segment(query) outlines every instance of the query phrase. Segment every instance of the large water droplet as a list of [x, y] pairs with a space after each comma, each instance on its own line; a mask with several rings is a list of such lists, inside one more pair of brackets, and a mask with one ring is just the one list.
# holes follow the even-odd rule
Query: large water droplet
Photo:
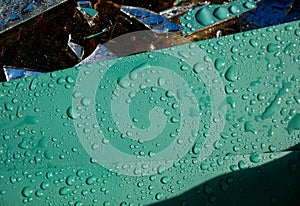
[[229, 13], [227, 9], [223, 7], [218, 7], [220, 8], [215, 9], [214, 14], [214, 16], [221, 20], [224, 19], [228, 18], [229, 17]]
[[34, 192], [35, 191], [31, 188], [27, 186], [25, 187], [24, 187], [22, 191], [22, 195], [25, 197], [30, 197]]
[[231, 82], [235, 82], [237, 78], [236, 70], [235, 66], [230, 66], [226, 72], [225, 75], [226, 80], [230, 81]]
[[163, 87], [166, 83], [166, 81], [163, 77], [159, 77], [158, 80], [158, 85], [159, 87]]
[[166, 184], [169, 182], [169, 177], [165, 176], [161, 178], [161, 183]]
[[278, 48], [280, 48], [278, 44], [270, 43], [269, 45], [268, 43], [267, 50], [269, 52], [275, 52], [276, 51], [280, 49]]
[[12, 111], [13, 109], [13, 105], [11, 103], [7, 102], [4, 104], [6, 110], [8, 111]]
[[69, 188], [67, 187], [63, 187], [59, 189], [59, 194], [62, 195], [67, 195], [69, 192]]
[[283, 82], [283, 86], [282, 87], [276, 95], [274, 99], [268, 107], [266, 108], [261, 117], [263, 118], [261, 119], [266, 119], [270, 117], [274, 114], [278, 107], [281, 103], [281, 99], [288, 91], [288, 89], [293, 85], [289, 82]]
[[215, 67], [218, 71], [222, 70], [225, 66], [225, 61], [223, 59], [217, 58], [215, 62]]
[[89, 98], [83, 97], [81, 100], [81, 104], [84, 106], [86, 106], [90, 105], [91, 101]]
[[251, 154], [250, 157], [250, 161], [254, 163], [256, 163], [260, 162], [261, 158], [259, 154]]
[[232, 14], [235, 14], [240, 13], [240, 8], [238, 6], [234, 5], [230, 7], [229, 10]]
[[195, 64], [193, 68], [193, 71], [197, 74], [201, 73], [204, 69], [202, 66], [203, 65], [199, 62]]
[[196, 155], [198, 155], [200, 152], [200, 148], [201, 150], [199, 143], [195, 143], [193, 147], [192, 148], [192, 152]]
[[129, 79], [128, 81], [126, 78], [118, 78], [117, 81], [117, 83], [120, 87], [125, 89], [129, 87], [130, 85]]
[[66, 112], [68, 117], [72, 119], [74, 119], [78, 118], [78, 113], [75, 111], [74, 111], [73, 107], [69, 107]]
[[33, 78], [29, 85], [29, 89], [33, 91], [36, 87], [36, 82], [37, 84], [36, 79], [37, 78]]
[[296, 130], [300, 130], [300, 113], [296, 114], [289, 122], [288, 125], [287, 130], [289, 134], [293, 134], [291, 133]]
[[256, 134], [256, 132], [250, 121], [246, 121], [244, 125], [244, 128], [246, 132], [253, 132], [251, 133]]
[[201, 9], [196, 13], [196, 18], [197, 22], [205, 26], [206, 26], [210, 25], [214, 23], [214, 19], [210, 11], [207, 7], [205, 7]]
[[239, 170], [240, 169], [246, 169], [247, 167], [247, 165], [245, 161], [244, 160], [240, 160], [238, 163]]
[[157, 200], [161, 200], [163, 198], [163, 194], [161, 193], [157, 193], [155, 196], [156, 201]]
[[250, 39], [249, 42], [252, 47], [256, 48], [258, 45], [257, 41], [254, 39]]
[[66, 179], [66, 184], [70, 186], [74, 184], [75, 180], [75, 176], [70, 175], [70, 177], [69, 175]]
[[42, 182], [40, 186], [41, 189], [44, 190], [45, 190], [50, 187], [50, 186], [49, 182]]
[[255, 8], [256, 7], [255, 3], [250, 2], [246, 2], [245, 4], [244, 2], [244, 7], [248, 8], [249, 9]]
[[37, 124], [39, 120], [37, 116], [26, 116], [26, 117], [24, 121], [25, 123], [30, 124]]
[[96, 182], [96, 178], [97, 177], [91, 176], [87, 178], [86, 181], [87, 184], [90, 185], [94, 184]]

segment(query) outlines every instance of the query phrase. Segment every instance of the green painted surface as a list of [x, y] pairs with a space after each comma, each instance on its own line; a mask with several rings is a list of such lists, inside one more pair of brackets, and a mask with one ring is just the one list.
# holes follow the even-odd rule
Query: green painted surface
[[[140, 54], [115, 60], [68, 69], [3, 83], [0, 86], [0, 198], [1, 205], [88, 205], [127, 205], [150, 204], [166, 200], [165, 205], [197, 205], [197, 201], [206, 202], [213, 204], [248, 201], [250, 205], [257, 205], [254, 196], [258, 196], [265, 205], [286, 202], [298, 201], [300, 157], [299, 152], [282, 152], [300, 143], [299, 110], [300, 73], [299, 66], [300, 21], [180, 46], [153, 52]], [[288, 185], [291, 189], [280, 193], [276, 188]], [[256, 179], [261, 183], [259, 188], [252, 184]], [[167, 201], [166, 198], [176, 198]]]
[[209, 26], [211, 26], [221, 22], [225, 20], [241, 14], [248, 11], [256, 8], [256, 3], [252, 0], [239, 0], [231, 2], [224, 5], [209, 5], [194, 9], [188, 12], [180, 18], [180, 22], [182, 27], [183, 27], [182, 32], [183, 35], [187, 35]]

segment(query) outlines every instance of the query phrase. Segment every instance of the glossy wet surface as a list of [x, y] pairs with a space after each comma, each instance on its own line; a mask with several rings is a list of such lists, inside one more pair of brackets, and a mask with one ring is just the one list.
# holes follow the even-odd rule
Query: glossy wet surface
[[[1, 124], [1, 175], [0, 194], [1, 202], [16, 204], [79, 205], [123, 205], [154, 204], [158, 203], [170, 205], [197, 205], [199, 200], [212, 204], [219, 204], [223, 201], [240, 203], [246, 201], [250, 206], [257, 203], [256, 196], [265, 205], [279, 204], [292, 205], [299, 200], [299, 151], [289, 152], [300, 143], [299, 106], [300, 99], [299, 92], [299, 61], [300, 21], [180, 46], [131, 56], [96, 64], [91, 64], [9, 82], [1, 83]], [[250, 183], [261, 179], [259, 187]], [[283, 192], [275, 188], [285, 188], [288, 183], [288, 189]]]

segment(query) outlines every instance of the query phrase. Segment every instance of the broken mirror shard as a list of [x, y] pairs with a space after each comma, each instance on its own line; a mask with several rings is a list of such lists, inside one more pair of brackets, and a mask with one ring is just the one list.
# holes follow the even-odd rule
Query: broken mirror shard
[[[72, 67], [94, 52], [98, 45], [105, 45], [110, 40], [128, 33], [144, 30], [158, 29], [164, 32], [156, 32], [156, 34], [166, 34], [167, 31], [177, 30], [180, 23], [180, 18], [186, 11], [188, 14], [191, 9], [199, 9], [207, 4], [229, 5], [232, 3], [247, 2], [244, 0], [232, 1], [228, 4], [224, 1], [220, 0], [202, 1], [170, 1], [158, 2], [154, 5], [154, 0], [147, 0], [140, 2], [126, 0], [102, 1], [57, 1], [55, 2], [35, 0], [29, 0], [25, 2], [18, 2], [15, 0], [2, 0], [0, 10], [0, 69], [7, 65], [18, 68], [29, 68], [36, 71], [44, 72], [48, 72]], [[185, 36], [181, 36], [179, 32], [172, 33], [185, 40], [180, 42], [196, 41], [218, 37], [240, 32], [241, 27], [237, 17], [222, 20], [218, 23], [204, 28]], [[155, 14], [177, 23], [173, 28], [165, 29], [160, 22], [162, 18], [156, 17], [149, 20], [150, 26], [139, 20], [120, 11], [121, 4], [126, 5], [121, 7], [140, 8], [145, 12], [146, 10], [151, 14]], [[294, 1], [283, 21], [291, 21], [299, 17], [297, 7], [299, 1]], [[169, 43], [170, 38], [165, 37], [163, 48], [178, 45], [181, 43]], [[162, 48], [153, 43], [146, 43], [149, 47], [148, 51]], [[70, 44], [75, 47], [81, 46], [84, 50], [79, 49], [79, 52], [74, 52], [69, 46]], [[0, 71], [0, 81], [7, 81], [3, 70]], [[41, 12], [40, 15], [36, 15], [36, 11], [40, 11], [43, 7], [47, 7], [46, 12]], [[87, 20], [85, 15], [92, 19], [93, 26], [91, 26]], [[142, 41], [136, 46], [144, 48], [146, 44]], [[73, 39], [68, 42], [70, 33]], [[236, 11], [235, 6], [230, 9]], [[77, 10], [76, 7], [80, 7], [81, 11]], [[119, 53], [112, 52], [120, 57]], [[85, 55], [80, 58], [83, 51]], [[9, 24], [16, 25], [10, 27]], [[4, 5], [10, 5], [9, 8]]]
[[3, 68], [5, 75], [7, 81], [8, 81], [16, 79], [29, 77], [31, 76], [35, 76], [43, 73], [37, 71], [33, 71], [27, 68], [16, 68], [8, 66], [6, 66]]
[[95, 25], [94, 20], [98, 14], [98, 11], [92, 8], [92, 6], [91, 2], [87, 1], [78, 1], [77, 3], [78, 7], [77, 5], [78, 12], [79, 10], [83, 15], [86, 20], [90, 26], [94, 26]]
[[69, 36], [68, 45], [69, 47], [79, 59], [82, 59], [84, 54], [84, 48], [81, 46], [71, 41], [72, 37], [71, 38], [71, 34], [69, 34]]
[[83, 60], [78, 64], [77, 65], [77, 66], [82, 65], [100, 62], [108, 60], [110, 60], [118, 58], [118, 56], [117, 56], [104, 45], [100, 44], [96, 47], [96, 48], [93, 53]]
[[152, 30], [156, 32], [175, 32], [180, 31], [181, 27], [174, 22], [173, 22], [165, 17], [154, 12], [143, 8], [127, 6], [121, 6], [121, 11], [131, 17], [135, 18], [142, 23], [147, 27]]

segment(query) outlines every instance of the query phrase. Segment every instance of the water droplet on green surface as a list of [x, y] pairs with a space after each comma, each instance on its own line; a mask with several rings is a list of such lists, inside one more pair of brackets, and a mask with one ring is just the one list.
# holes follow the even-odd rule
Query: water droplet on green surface
[[66, 179], [66, 183], [67, 185], [72, 186], [74, 184], [75, 180], [75, 176], [71, 175], [69, 175]]
[[250, 2], [246, 2], [245, 4], [244, 2], [244, 7], [248, 8], [249, 9], [255, 8], [256, 7], [255, 3]]
[[53, 159], [54, 156], [53, 155], [49, 150], [46, 150], [44, 153], [44, 157], [49, 160]]
[[278, 48], [280, 48], [278, 44], [270, 43], [269, 45], [268, 43], [267, 50], [267, 51], [271, 53], [271, 52], [275, 52], [276, 51], [280, 49]]
[[241, 13], [240, 12], [240, 8], [238, 6], [234, 5], [232, 5], [231, 7], [230, 5], [229, 11], [233, 14]]
[[13, 105], [11, 103], [7, 102], [4, 104], [6, 110], [8, 111], [12, 111], [13, 109]]
[[220, 8], [215, 9], [214, 13], [213, 13], [215, 17], [216, 17], [221, 20], [224, 19], [228, 18], [229, 16], [229, 12], [226, 8], [222, 7], [218, 7]]
[[270, 144], [269, 149], [271, 152], [275, 152], [277, 150], [276, 146], [272, 145], [271, 146]]
[[258, 47], [258, 44], [256, 40], [254, 39], [250, 39], [249, 42], [251, 46], [255, 48]]
[[125, 89], [129, 87], [130, 85], [129, 79], [128, 81], [126, 78], [118, 78], [117, 83], [120, 87]]
[[29, 85], [29, 89], [32, 91], [36, 88], [37, 84], [36, 86], [37, 83], [36, 78], [33, 78]]
[[72, 76], [67, 76], [66, 78], [66, 82], [72, 84], [70, 83], [74, 83], [74, 80]]
[[223, 59], [219, 58], [217, 58], [215, 62], [215, 68], [219, 71], [221, 71], [225, 66], [225, 61]]
[[195, 64], [193, 68], [193, 71], [197, 74], [198, 74], [204, 71], [204, 69], [201, 62], [199, 62]]
[[290, 82], [283, 82], [283, 85], [281, 89], [279, 90], [274, 99], [268, 107], [266, 108], [261, 117], [263, 118], [261, 119], [266, 119], [272, 116], [278, 108], [278, 107], [281, 103], [281, 100], [283, 96], [287, 93], [289, 88], [292, 86]]
[[259, 154], [251, 154], [250, 157], [250, 161], [254, 163], [256, 163], [260, 162], [261, 158]]
[[238, 163], [239, 170], [240, 169], [246, 169], [247, 167], [247, 165], [245, 161], [244, 160], [240, 160]]
[[94, 184], [96, 180], [96, 177], [92, 176], [91, 176], [87, 178], [86, 181], [87, 184], [90, 185]]
[[226, 81], [227, 80], [231, 82], [235, 82], [237, 78], [236, 70], [235, 66], [230, 66], [227, 70], [225, 74]]
[[201, 9], [196, 13], [196, 18], [197, 22], [205, 26], [206, 26], [210, 25], [214, 23], [214, 19], [210, 11], [207, 7], [205, 7]]
[[213, 189], [212, 186], [211, 186], [207, 184], [206, 183], [203, 187], [203, 191], [207, 194], [212, 194], [213, 193]]
[[90, 105], [91, 101], [89, 98], [83, 97], [81, 100], [81, 104], [84, 106], [86, 106]]
[[161, 178], [161, 183], [166, 184], [169, 182], [169, 177], [165, 176]]
[[189, 68], [187, 66], [183, 65], [179, 68], [183, 71], [185, 71]]
[[156, 201], [157, 200], [161, 200], [163, 198], [163, 194], [161, 193], [157, 193], [155, 196]]
[[69, 107], [66, 112], [67, 116], [72, 119], [74, 119], [78, 118], [78, 113], [72, 108], [74, 107]]
[[250, 121], [246, 121], [244, 125], [244, 128], [246, 132], [252, 132], [250, 133], [256, 134], [256, 132], [253, 126], [252, 127], [252, 123]]
[[196, 155], [198, 155], [200, 152], [200, 145], [197, 143], [196, 142], [192, 148], [192, 152]]
[[291, 134], [292, 134], [292, 132], [296, 130], [300, 130], [300, 113], [297, 113], [289, 122], [287, 128], [288, 133]]
[[63, 187], [59, 189], [59, 194], [62, 195], [67, 195], [69, 192], [69, 188], [67, 187]]
[[220, 188], [223, 192], [227, 192], [229, 188], [229, 186], [227, 182], [226, 181], [222, 179], [222, 180], [219, 181], [219, 184]]
[[28, 124], [37, 124], [39, 121], [38, 117], [36, 116], [26, 116], [24, 122]]
[[230, 108], [235, 108], [236, 106], [235, 101], [233, 97], [230, 96], [226, 98], [226, 102], [232, 107]]
[[27, 186], [25, 187], [24, 187], [22, 191], [22, 195], [25, 197], [29, 197], [33, 195], [32, 194], [34, 193], [34, 190], [31, 188]]

